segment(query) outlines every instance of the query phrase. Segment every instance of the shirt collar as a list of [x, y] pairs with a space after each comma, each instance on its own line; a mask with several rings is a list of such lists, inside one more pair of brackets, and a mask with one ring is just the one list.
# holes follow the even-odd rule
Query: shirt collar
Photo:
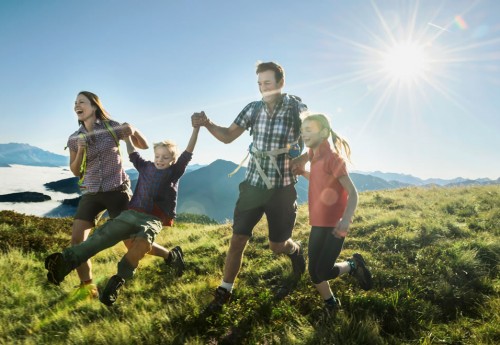
[[[79, 130], [77, 131], [80, 133], [88, 133], [88, 132], [83, 123], [80, 126]], [[99, 125], [103, 122], [98, 118], [96, 118], [95, 124], [99, 124]]]
[[320, 144], [319, 148], [318, 153], [315, 157], [313, 150], [311, 149], [309, 149], [308, 156], [309, 156], [309, 160], [312, 160], [314, 157], [319, 158], [323, 156], [327, 153], [331, 151], [331, 147], [329, 142], [328, 139], [326, 139]]

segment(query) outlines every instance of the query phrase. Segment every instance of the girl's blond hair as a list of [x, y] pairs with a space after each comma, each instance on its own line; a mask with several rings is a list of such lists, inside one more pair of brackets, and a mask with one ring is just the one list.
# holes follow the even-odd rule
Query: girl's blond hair
[[312, 114], [305, 117], [302, 121], [315, 121], [321, 128], [321, 130], [326, 129], [330, 133], [327, 135], [332, 137], [332, 141], [336, 152], [340, 155], [343, 153], [346, 158], [350, 161], [350, 157], [351, 151], [350, 147], [346, 140], [337, 135], [331, 128], [330, 122], [327, 116], [322, 114]]
[[152, 144], [155, 151], [157, 147], [165, 147], [172, 155], [174, 162], [176, 162], [178, 156], [177, 145], [174, 141], [168, 140], [166, 140]]

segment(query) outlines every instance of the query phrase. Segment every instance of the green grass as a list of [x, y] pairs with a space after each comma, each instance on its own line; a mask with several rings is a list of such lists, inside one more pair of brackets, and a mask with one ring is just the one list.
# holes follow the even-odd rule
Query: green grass
[[[331, 281], [334, 292], [342, 301], [342, 311], [331, 316], [323, 310], [321, 301], [306, 273], [297, 283], [293, 292], [281, 299], [274, 298], [282, 282], [292, 282], [291, 268], [287, 257], [274, 255], [268, 248], [266, 221], [260, 222], [248, 247], [231, 304], [218, 315], [205, 316], [201, 310], [211, 299], [211, 293], [220, 281], [226, 252], [231, 234], [231, 224], [212, 224], [208, 218], [185, 216], [171, 228], [164, 228], [157, 241], [166, 246], [181, 245], [186, 255], [187, 271], [180, 279], [158, 258], [145, 257], [135, 278], [127, 283], [116, 305], [109, 309], [97, 301], [86, 300], [72, 294], [78, 282], [76, 273], [70, 274], [59, 288], [46, 282], [43, 260], [48, 253], [60, 250], [70, 243], [71, 219], [47, 219], [0, 211], [0, 289], [3, 297], [0, 309], [0, 344], [233, 344], [500, 344], [500, 285], [499, 272], [500, 250], [500, 186], [450, 188], [411, 188], [361, 193], [357, 213], [340, 259], [344, 259], [356, 252], [362, 253], [373, 273], [375, 289], [363, 292], [349, 275]], [[116, 270], [116, 264], [126, 250], [122, 243], [99, 254], [93, 259], [95, 280], [101, 288]], [[294, 237], [307, 245], [309, 230], [306, 206], [300, 206]]]

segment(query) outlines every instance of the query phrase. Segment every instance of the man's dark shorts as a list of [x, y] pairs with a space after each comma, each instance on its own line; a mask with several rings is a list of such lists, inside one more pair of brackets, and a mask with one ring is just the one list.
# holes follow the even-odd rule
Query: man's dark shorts
[[74, 218], [91, 222], [95, 224], [99, 219], [103, 212], [107, 210], [110, 218], [115, 218], [123, 211], [127, 209], [128, 204], [130, 197], [127, 191], [113, 191], [109, 192], [88, 193], [83, 195], [78, 205], [78, 209]]
[[297, 194], [293, 184], [281, 188], [267, 189], [256, 188], [245, 181], [239, 184], [240, 194], [234, 212], [233, 234], [252, 236], [252, 231], [255, 226], [260, 220], [264, 214], [266, 214], [269, 230], [269, 241], [279, 243], [288, 240], [291, 236], [293, 228], [295, 224], [297, 209]]

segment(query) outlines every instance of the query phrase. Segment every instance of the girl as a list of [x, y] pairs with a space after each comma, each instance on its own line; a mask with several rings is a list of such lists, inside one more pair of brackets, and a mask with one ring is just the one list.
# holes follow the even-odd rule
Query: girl
[[[342, 152], [350, 159], [350, 148], [347, 142], [338, 136], [331, 128], [328, 118], [321, 114], [314, 114], [306, 117], [302, 123], [301, 130], [303, 141], [309, 149], [310, 173], [302, 170], [301, 174], [309, 180], [308, 202], [311, 230], [308, 247], [309, 262], [308, 267], [312, 282], [325, 302], [325, 306], [330, 310], [340, 307], [340, 302], [332, 293], [328, 280], [333, 279], [342, 274], [349, 273], [357, 279], [364, 290], [369, 290], [372, 286], [372, 278], [361, 254], [355, 253], [352, 258], [340, 263], [335, 263], [340, 253], [357, 205], [358, 195], [355, 187], [347, 172], [345, 161], [338, 155]], [[331, 135], [335, 152], [331, 149], [328, 139]]]
[[[123, 168], [119, 147], [119, 140], [124, 140], [130, 136], [134, 145], [141, 149], [147, 149], [148, 145], [146, 139], [137, 129], [126, 123], [121, 124], [111, 119], [98, 96], [90, 91], [80, 91], [75, 101], [74, 110], [78, 119], [79, 129], [70, 136], [67, 143], [70, 153], [70, 169], [74, 175], [80, 178], [79, 184], [83, 195], [79, 203], [74, 219], [72, 230], [72, 245], [76, 245], [86, 240], [101, 214], [107, 209], [110, 218], [116, 218], [127, 206], [130, 199], [130, 180]], [[80, 265], [77, 270], [81, 283], [76, 293], [93, 297], [98, 297], [98, 291], [96, 285], [92, 283], [91, 261], [89, 260]], [[169, 251], [155, 243], [152, 250], [151, 254], [163, 257], [167, 261], [171, 255]], [[130, 246], [130, 242], [125, 241], [126, 246]]]

